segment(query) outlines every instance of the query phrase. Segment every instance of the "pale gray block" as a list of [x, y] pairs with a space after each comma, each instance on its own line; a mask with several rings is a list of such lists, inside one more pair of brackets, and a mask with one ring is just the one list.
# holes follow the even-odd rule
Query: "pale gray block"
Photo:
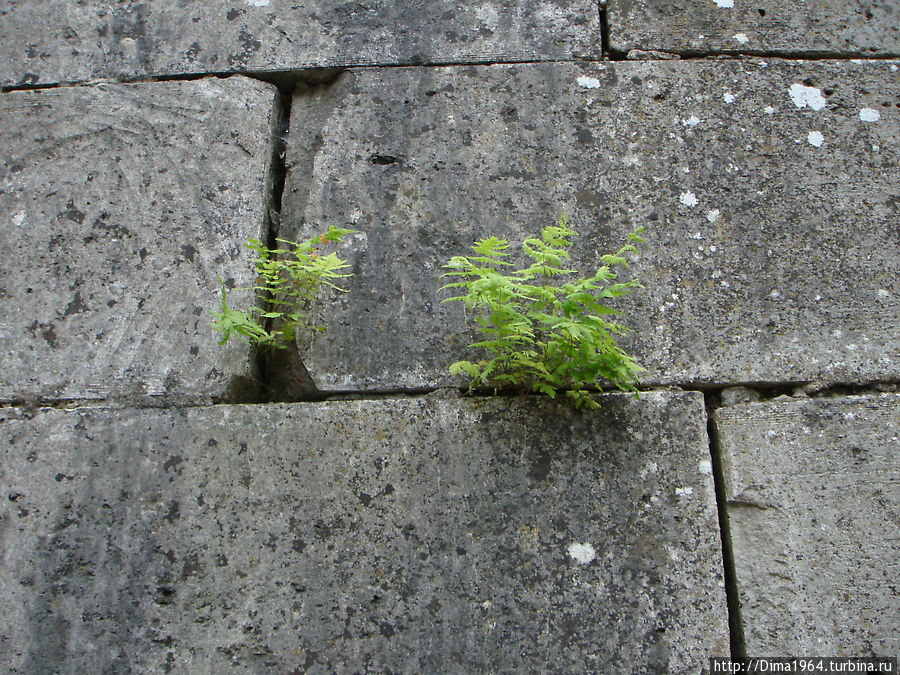
[[829, 55], [860, 56], [897, 56], [900, 52], [900, 7], [895, 1], [862, 0], [834, 3], [805, 0], [782, 2], [765, 0], [605, 0], [610, 31], [610, 46], [616, 50], [660, 50], [684, 54], [743, 53], [793, 55], [797, 57]]
[[0, 467], [2, 530], [0, 657], [11, 673], [206, 672], [414, 673], [557, 672], [694, 673], [729, 650], [720, 542], [702, 395], [668, 392], [602, 397], [600, 410], [586, 414], [547, 399], [473, 400], [423, 398], [284, 405], [157, 409], [4, 410], [0, 419]]
[[900, 79], [895, 62], [800, 62], [750, 60], [744, 61], [521, 65], [422, 69], [380, 69], [346, 72], [332, 85], [299, 90], [293, 102], [283, 229], [285, 236], [307, 236], [332, 224], [361, 230], [340, 249], [356, 275], [322, 312], [327, 331], [302, 348], [306, 365], [321, 390], [451, 386], [447, 364], [471, 356], [464, 346], [478, 338], [460, 305], [441, 304], [442, 265], [453, 255], [467, 253], [474, 240], [491, 235], [510, 239], [514, 248], [564, 211], [579, 234], [572, 265], [592, 274], [601, 255], [619, 247], [633, 227], [644, 226], [647, 243], [630, 270], [647, 287], [614, 304], [633, 333], [622, 342], [647, 369], [645, 384], [891, 380], [900, 377], [900, 241], [898, 237], [897, 167], [900, 162]]
[[[260, 237], [264, 228], [277, 93], [271, 85], [236, 77], [198, 81], [99, 86], [9, 93], [0, 97], [1, 170], [0, 177], [0, 359], [0, 399], [159, 398], [209, 401], [229, 396], [232, 378], [249, 372], [249, 348], [235, 340], [222, 349], [210, 327], [210, 310], [217, 309], [217, 276], [232, 287], [252, 284], [248, 252], [241, 244], [248, 237]], [[233, 301], [241, 306], [254, 303], [253, 292], [234, 292]]]
[[900, 576], [900, 520], [900, 395], [881, 395], [826, 399], [777, 399], [770, 402], [742, 404], [716, 410], [715, 421], [723, 460], [728, 516], [748, 655], [811, 654], [833, 656], [894, 656], [900, 652], [900, 591], [896, 582]]
[[601, 57], [600, 19], [596, 4], [590, 0], [561, 3], [535, 0], [491, 0], [472, 4], [433, 0], [422, 2], [347, 2], [331, 0], [298, 3], [287, 0], [204, 0], [188, 2], [172, 0], [132, 3], [8, 0], [0, 14], [0, 85], [22, 85], [159, 75], [288, 71], [354, 65], [376, 65], [561, 60]]

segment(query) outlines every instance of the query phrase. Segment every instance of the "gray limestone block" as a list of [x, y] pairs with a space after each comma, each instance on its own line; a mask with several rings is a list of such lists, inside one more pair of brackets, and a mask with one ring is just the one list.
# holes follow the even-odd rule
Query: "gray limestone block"
[[297, 3], [286, 0], [204, 0], [198, 1], [166, 0], [132, 3], [8, 0], [0, 10], [0, 85], [26, 85], [154, 75], [286, 71], [352, 65], [559, 60], [601, 57], [600, 15], [593, 1], [488, 0], [475, 3], [460, 3], [447, 0], [346, 2], [333, 0]]
[[865, 56], [900, 54], [900, 5], [890, 0], [798, 0], [794, 2], [777, 2], [766, 0], [606, 0], [611, 48], [625, 52], [632, 50], [660, 50], [683, 54], [744, 53], [793, 55], [797, 57], [826, 55]]
[[900, 397], [896, 393], [868, 396], [820, 399], [779, 398], [769, 402], [742, 404], [716, 410], [714, 421], [722, 451], [727, 507], [745, 637], [748, 654], [811, 654], [836, 656], [895, 655], [900, 651], [900, 588], [900, 541], [897, 536], [900, 510]]
[[[0, 96], [0, 338], [0, 399], [158, 398], [214, 401], [230, 394], [232, 378], [249, 372], [249, 349], [235, 340], [221, 349], [210, 326], [210, 310], [218, 308], [217, 275], [229, 286], [246, 287], [251, 283], [249, 257], [241, 242], [248, 237], [259, 237], [264, 226], [277, 93], [271, 85], [238, 77], [181, 82], [97, 86], [7, 93]], [[252, 291], [235, 291], [232, 300], [239, 305], [254, 302]]]
[[460, 303], [442, 304], [442, 267], [452, 255], [465, 254], [476, 239], [492, 235], [510, 239], [513, 248], [565, 212], [578, 234], [571, 264], [584, 273], [593, 273], [601, 255], [619, 248], [633, 229], [643, 225], [647, 242], [621, 279], [638, 278], [646, 288], [614, 302], [621, 322], [634, 331], [621, 342], [647, 369], [646, 384], [888, 380], [900, 377], [900, 240], [898, 236], [897, 174], [900, 161], [900, 78], [893, 62], [798, 62], [751, 60], [508, 65], [426, 69], [378, 69], [345, 72], [334, 84], [300, 89], [293, 101], [282, 235], [307, 236], [332, 224], [360, 230], [339, 251], [353, 266], [348, 293], [336, 295], [320, 309], [327, 331], [301, 345], [305, 364], [321, 390], [385, 389], [452, 385], [446, 366], [457, 359], [478, 357], [465, 347], [478, 338]]
[[618, 393], [599, 398], [601, 409], [587, 414], [545, 399], [392, 399], [256, 406], [227, 405], [172, 409], [0, 410], [0, 521], [4, 562], [0, 569], [0, 657], [10, 672], [348, 673], [365, 672], [440, 673], [541, 672], [698, 673], [709, 657], [728, 654], [728, 640], [719, 533], [702, 396], [697, 393], [653, 392], [636, 399]]

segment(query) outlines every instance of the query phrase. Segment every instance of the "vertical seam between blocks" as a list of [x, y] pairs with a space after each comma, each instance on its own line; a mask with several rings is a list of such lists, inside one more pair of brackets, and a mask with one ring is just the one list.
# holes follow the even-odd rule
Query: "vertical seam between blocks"
[[727, 502], [721, 444], [714, 414], [717, 408], [718, 391], [704, 392], [707, 420], [707, 431], [715, 492], [722, 550], [723, 575], [725, 587], [731, 654], [732, 658], [746, 658], [746, 647], [744, 629], [741, 613], [739, 588], [733, 550], [730, 525], [727, 510]]

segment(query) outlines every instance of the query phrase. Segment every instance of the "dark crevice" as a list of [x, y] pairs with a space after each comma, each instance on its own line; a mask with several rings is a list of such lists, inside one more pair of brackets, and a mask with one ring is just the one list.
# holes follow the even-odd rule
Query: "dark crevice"
[[[214, 405], [283, 403], [289, 402], [306, 403], [340, 400], [377, 400], [394, 397], [415, 397], [438, 393], [445, 398], [506, 399], [536, 398], [542, 395], [515, 389], [510, 389], [494, 393], [488, 389], [469, 393], [465, 387], [437, 386], [367, 390], [347, 389], [319, 390], [314, 387], [310, 376], [295, 350], [275, 350], [275, 355], [268, 357], [272, 363], [272, 382], [266, 382], [258, 377], [236, 377], [231, 392], [227, 397], [213, 396], [202, 398], [183, 396], [122, 396], [98, 399], [86, 398], [19, 397], [0, 402], [0, 409], [17, 409], [29, 411], [45, 408], [79, 408], [83, 407], [138, 408], [204, 407]], [[819, 385], [812, 383], [797, 383], [780, 386], [756, 387], [745, 384], [720, 384], [699, 387], [693, 384], [640, 387], [639, 394], [663, 391], [695, 391], [703, 394], [707, 401], [714, 401], [714, 410], [727, 405], [722, 399], [725, 390], [741, 387], [750, 390], [759, 397], [753, 402], [764, 402], [780, 397], [803, 398], [821, 398], [869, 396], [891, 393], [900, 394], [900, 382], [882, 381], [877, 383]], [[622, 393], [609, 389], [605, 394]]]
[[610, 43], [608, 19], [606, 4], [606, 0], [599, 0], [598, 5], [599, 19], [601, 38], [601, 52], [604, 58], [604, 59], [608, 58], [610, 50]]
[[810, 381], [764, 382], [759, 381], [726, 383], [682, 383], [675, 385], [684, 390], [701, 392], [707, 395], [715, 395], [721, 406], [730, 404], [723, 398], [723, 391], [745, 389], [753, 398], [753, 402], [765, 402], [781, 397], [804, 398], [816, 398], [875, 395], [887, 393], [900, 393], [900, 383], [890, 380], [873, 380], [865, 382], [832, 382]]
[[[441, 60], [404, 63], [382, 63], [352, 64], [323, 68], [307, 68], [296, 70], [227, 71], [144, 76], [121, 79], [111, 77], [92, 80], [9, 84], [0, 86], [0, 93], [94, 86], [100, 84], [126, 84], [198, 80], [213, 77], [222, 79], [240, 75], [273, 84], [280, 89], [288, 88], [293, 89], [298, 83], [315, 84], [333, 82], [345, 69], [361, 70], [377, 68], [423, 68], [519, 65], [550, 63], [596, 63], [595, 59], [574, 57], [561, 59]], [[886, 61], [900, 58], [900, 53], [856, 53], [817, 51], [766, 50], [721, 50], [701, 51], [691, 50], [675, 51], [655, 49], [651, 47], [635, 47], [627, 51], [614, 48], [611, 43], [606, 6], [600, 4], [601, 61], [663, 60], [706, 60], [752, 58], [761, 58], [800, 61]], [[634, 57], [638, 54], [643, 54], [647, 57]]]
[[383, 166], [399, 163], [399, 158], [394, 156], [381, 154], [374, 154], [369, 157], [370, 163]]
[[599, 19], [601, 38], [601, 51], [604, 60], [611, 61], [618, 61], [627, 60], [627, 53], [612, 47], [611, 37], [608, 16], [607, 0], [598, 0]]
[[616, 52], [625, 56], [620, 57], [629, 60], [627, 55], [633, 51], [640, 52], [665, 54], [680, 60], [706, 60], [756, 58], [761, 58], [800, 61], [846, 61], [853, 60], [880, 61], [897, 59], [900, 55], [891, 53], [885, 54], [840, 53], [824, 51], [759, 50], [715, 50], [705, 51], [683, 50], [655, 50], [650, 47], [642, 48], [635, 47], [627, 52]]
[[0, 402], [0, 411], [11, 410], [27, 415], [42, 409], [74, 409], [91, 408], [114, 409], [163, 409], [205, 407], [217, 405], [229, 405], [243, 402], [234, 400], [232, 396], [224, 397], [216, 396], [200, 399], [183, 396], [161, 396], [157, 397], [135, 396], [123, 396], [100, 399], [90, 398], [63, 398], [23, 397]]
[[[99, 399], [83, 398], [20, 397], [0, 402], [0, 409], [18, 409], [29, 411], [44, 408], [79, 408], [83, 407], [136, 408], [204, 407], [214, 405], [282, 403], [288, 402], [307, 403], [338, 400], [376, 400], [394, 397], [413, 397], [439, 393], [446, 398], [491, 398], [508, 400], [539, 397], [540, 395], [513, 389], [494, 393], [488, 390], [468, 392], [465, 387], [431, 386], [369, 390], [342, 389], [330, 390], [318, 390], [312, 384], [312, 380], [295, 350], [276, 350], [272, 360], [273, 383], [265, 382], [260, 378], [238, 377], [232, 385], [232, 392], [226, 397], [212, 396], [200, 399], [188, 396], [122, 396]], [[667, 386], [646, 386], [639, 389], [640, 394], [662, 391], [695, 391], [703, 394], [707, 401], [714, 401], [716, 409], [727, 405], [722, 401], [723, 391], [739, 387], [749, 389], [760, 397], [753, 402], [764, 402], [783, 396], [797, 398], [802, 385], [792, 384], [782, 386], [754, 387], [744, 384], [722, 384], [699, 387], [693, 384], [680, 385], [674, 384]], [[808, 384], [802, 396], [813, 398], [868, 396], [900, 392], [900, 382], [885, 381], [876, 383], [823, 385]], [[617, 393], [615, 389], [603, 393]]]
[[874, 395], [886, 393], [900, 393], [900, 384], [891, 382], [875, 382], [866, 384], [852, 383], [847, 383], [820, 385], [812, 384], [807, 386], [806, 391], [807, 395], [814, 398], [842, 397], [855, 396]]
[[157, 82], [190, 81], [212, 78], [225, 79], [234, 76], [243, 76], [273, 84], [281, 91], [292, 90], [300, 83], [315, 84], [334, 81], [344, 69], [343, 67], [331, 67], [327, 68], [310, 68], [294, 70], [230, 71], [214, 71], [194, 73], [183, 73], [159, 75], [144, 75], [127, 78], [117, 78], [113, 76], [89, 80], [42, 83], [24, 83], [3, 85], [0, 89], [3, 93], [7, 92], [95, 86], [99, 84], [132, 84]]
[[[277, 240], [280, 235], [283, 196], [287, 174], [286, 154], [293, 94], [296, 83], [282, 82], [278, 88], [276, 112], [277, 118], [273, 129], [272, 152], [270, 164], [268, 185], [269, 193], [266, 206], [266, 227], [264, 245], [270, 249], [278, 249]], [[254, 351], [256, 372], [259, 384], [258, 402], [268, 402], [279, 399], [273, 379], [277, 373], [287, 368], [305, 373], [301, 363], [287, 363], [287, 361], [300, 361], [292, 345], [288, 345], [286, 349], [260, 349]], [[264, 327], [267, 332], [273, 329], [273, 318], [266, 318]], [[305, 390], [311, 382], [299, 380], [297, 384]]]
[[4, 85], [0, 88], [0, 92], [4, 93], [20, 91], [37, 91], [51, 89], [80, 86], [89, 86], [97, 84], [97, 82], [64, 83], [32, 84]]
[[732, 544], [730, 527], [726, 505], [727, 499], [721, 449], [718, 432], [715, 421], [715, 411], [719, 403], [718, 395], [714, 393], [704, 394], [707, 416], [707, 431], [713, 474], [722, 549], [723, 573], [725, 585], [731, 653], [732, 658], [746, 658], [746, 647], [740, 603], [740, 597]]

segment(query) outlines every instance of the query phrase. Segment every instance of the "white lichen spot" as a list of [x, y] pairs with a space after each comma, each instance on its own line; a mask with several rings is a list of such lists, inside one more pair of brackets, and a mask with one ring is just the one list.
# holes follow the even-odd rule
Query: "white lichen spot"
[[599, 79], [591, 77], [585, 76], [579, 76], [576, 81], [578, 85], [585, 88], [594, 89], [599, 89], [601, 85]]
[[733, 0], [713, 0], [717, 7], [722, 8], [733, 8], [734, 4]]
[[584, 565], [588, 564], [594, 560], [596, 556], [596, 552], [593, 546], [588, 543], [573, 543], [569, 545], [568, 550], [569, 555], [578, 563]]
[[734, 102], [736, 98], [733, 94], [729, 92], [725, 92], [723, 95], [723, 99], [725, 103], [730, 104]]
[[712, 465], [710, 460], [701, 460], [699, 463], [699, 470], [702, 475], [712, 475]]
[[691, 234], [688, 236], [692, 239], [698, 240], [702, 239], [702, 235], [699, 231], [695, 233]]
[[818, 148], [824, 143], [824, 138], [823, 134], [819, 131], [809, 131], [807, 138], [807, 142], [811, 145]]
[[690, 487], [684, 487], [682, 488], [675, 488], [675, 492], [676, 496], [682, 497], [689, 496], [693, 494], [693, 489]]
[[680, 196], [680, 202], [684, 205], [690, 207], [696, 206], [699, 202], [697, 198], [693, 192], [689, 191], [684, 191]]
[[[649, 474], [653, 474], [658, 473], [658, 464], [655, 462], [648, 462], [640, 471], [640, 475], [643, 479]], [[671, 302], [669, 305], [674, 306]]]
[[890, 70], [893, 72], [897, 72], [898, 70], [898, 66], [896, 65], [891, 65]]
[[879, 289], [876, 294], [880, 300], [886, 300], [890, 298], [890, 292], [885, 289]]
[[815, 111], [821, 110], [825, 107], [827, 102], [819, 89], [814, 87], [809, 87], [799, 83], [796, 83], [790, 86], [789, 93], [791, 98], [795, 106], [799, 109], [808, 107]]
[[23, 210], [13, 214], [11, 221], [13, 226], [13, 227], [17, 228], [21, 226], [25, 220], [26, 214]]
[[251, 6], [258, 7], [267, 7], [269, 4], [269, 0], [246, 0], [246, 4]]
[[743, 33], [738, 33], [733, 36], [734, 40], [743, 45], [748, 43], [749, 39], [747, 35]]
[[708, 211], [706, 215], [708, 222], [713, 223], [718, 219], [720, 215], [720, 211], [717, 209], [713, 209]]
[[878, 110], [869, 108], [864, 108], [859, 111], [859, 119], [864, 122], [877, 122], [880, 118], [880, 114]]
[[692, 115], [685, 120], [681, 120], [682, 124], [687, 127], [694, 127], [700, 124], [700, 118], [695, 115]]
[[767, 114], [771, 115], [775, 113], [776, 111], [774, 107], [770, 106], [766, 106], [765, 110], [764, 108], [764, 113]]

